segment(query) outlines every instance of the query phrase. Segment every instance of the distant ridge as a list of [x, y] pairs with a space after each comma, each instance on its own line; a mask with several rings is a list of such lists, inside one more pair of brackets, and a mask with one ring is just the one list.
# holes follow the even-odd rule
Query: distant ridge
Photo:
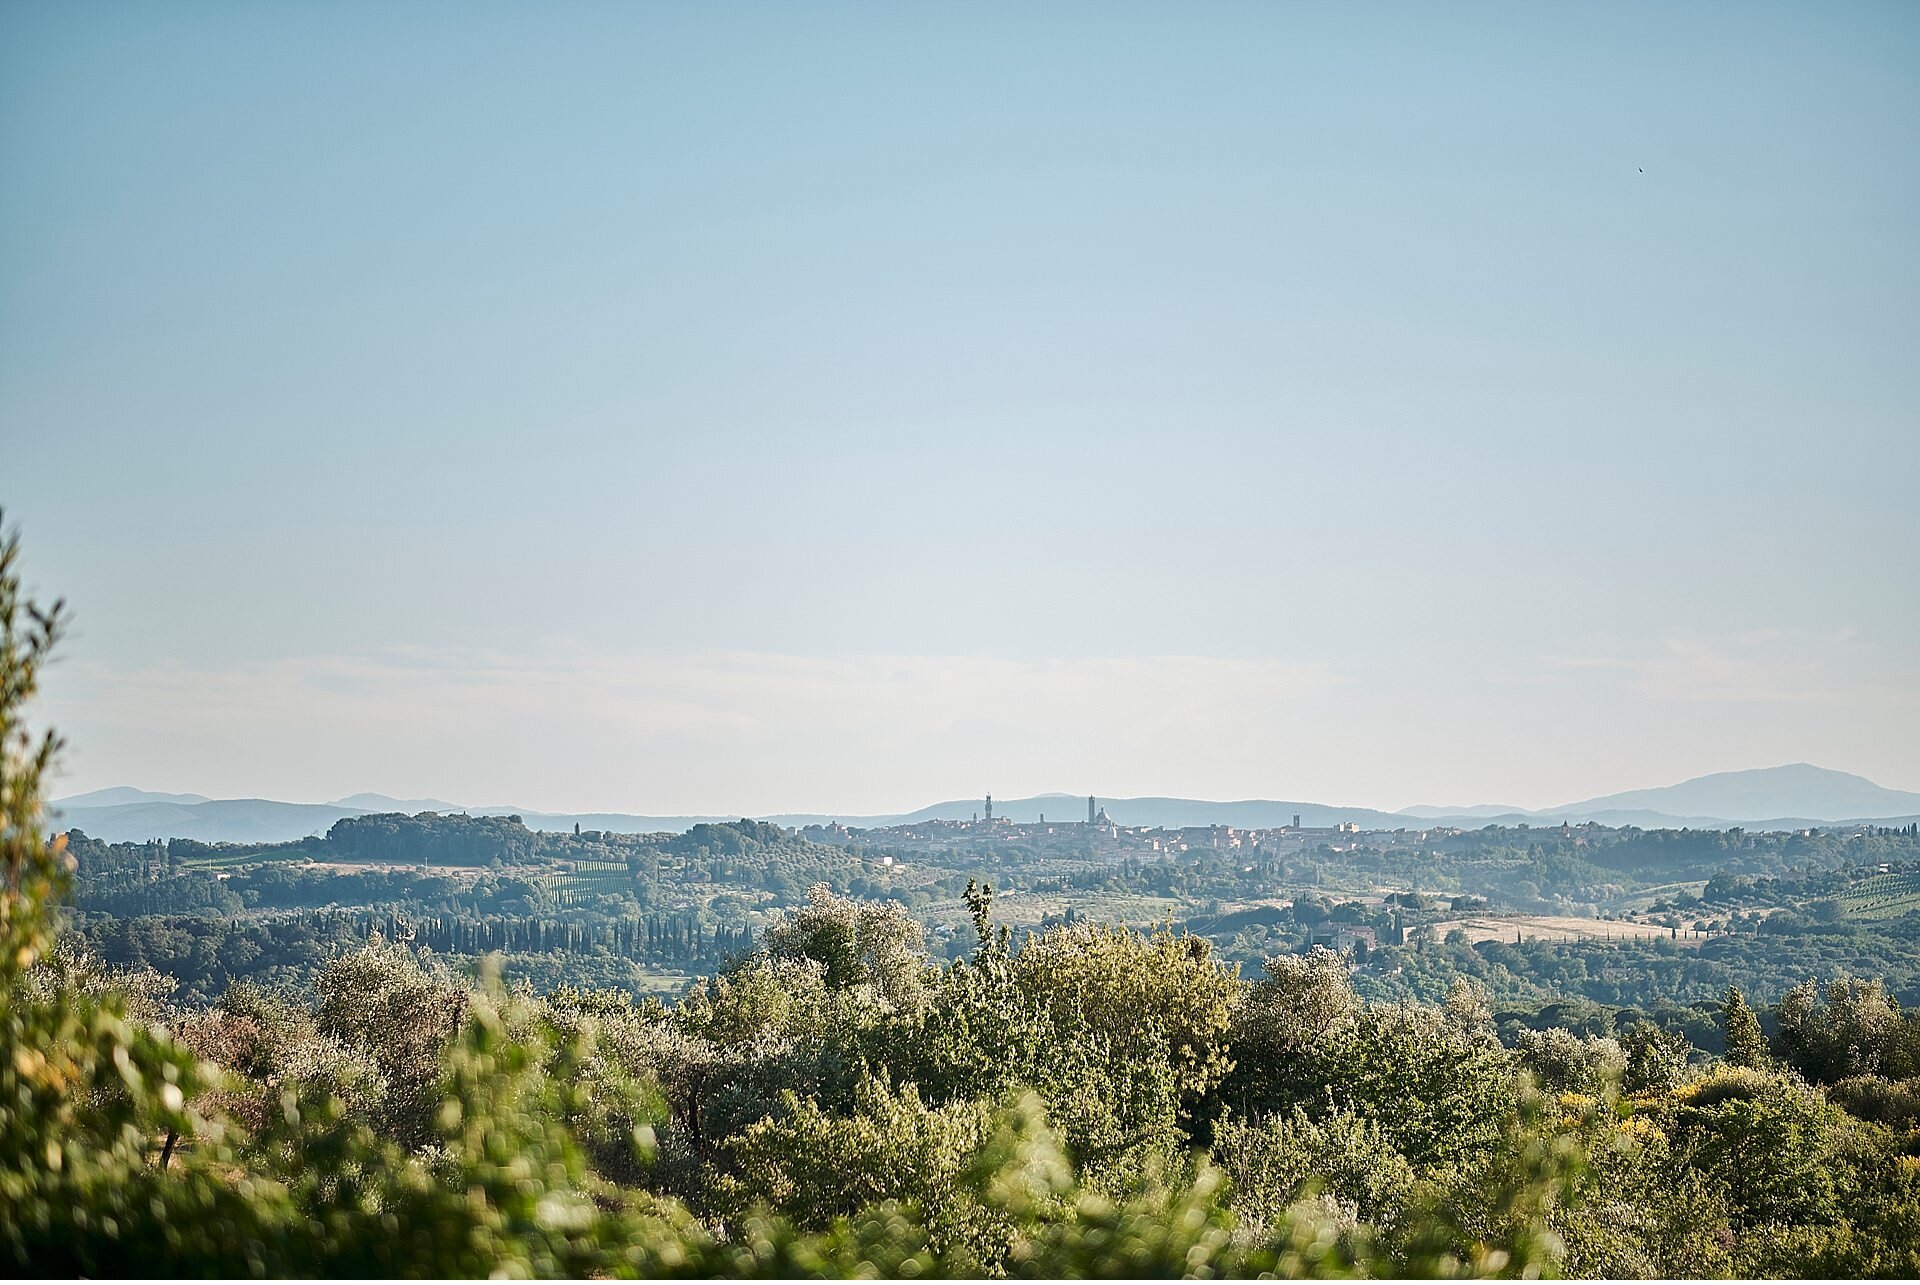
[[[1711, 774], [1669, 786], [1604, 796], [1541, 811], [1482, 804], [1467, 808], [1415, 807], [1395, 812], [1301, 801], [1263, 800], [1213, 801], [1157, 796], [1126, 798], [1099, 796], [1097, 802], [1118, 825], [1177, 827], [1216, 825], [1255, 829], [1288, 825], [1297, 814], [1304, 825], [1322, 827], [1351, 821], [1365, 828], [1485, 827], [1593, 822], [1647, 828], [1793, 830], [1845, 824], [1907, 825], [1920, 818], [1920, 793], [1888, 789], [1856, 775], [1796, 763], [1780, 767]], [[434, 799], [405, 800], [367, 792], [316, 805], [260, 799], [217, 799], [113, 787], [54, 801], [56, 822], [111, 842], [185, 837], [210, 842], [283, 842], [319, 834], [343, 817], [382, 812], [469, 812], [474, 815], [520, 815], [530, 828], [549, 830], [582, 829], [630, 833], [679, 832], [699, 823], [738, 819], [738, 814], [640, 815], [619, 813], [553, 814], [505, 806], [469, 807]], [[877, 815], [818, 813], [765, 815], [757, 818], [792, 827], [837, 821], [854, 828], [970, 818], [984, 811], [984, 798], [946, 801], [906, 813]], [[1085, 795], [1051, 793], [994, 801], [994, 815], [1024, 823], [1085, 821]]]
[[1470, 818], [1479, 824], [1551, 821], [1595, 821], [1610, 825], [1724, 827], [1740, 825], [1787, 829], [1870, 820], [1910, 822], [1920, 811], [1920, 792], [1888, 789], [1858, 775], [1802, 763], [1766, 768], [1714, 773], [1667, 786], [1618, 793], [1539, 810], [1483, 805], [1467, 808], [1409, 807], [1402, 814], [1460, 825]]
[[1691, 779], [1675, 785], [1614, 794], [1570, 804], [1556, 811], [1594, 812], [1644, 810], [1668, 814], [1710, 816], [1740, 822], [1787, 816], [1811, 817], [1834, 820], [1920, 813], [1920, 792], [1886, 789], [1861, 776], [1800, 763], [1769, 768], [1716, 773]]
[[402, 812], [413, 814], [424, 812], [452, 812], [473, 811], [477, 813], [494, 811], [490, 809], [466, 809], [460, 805], [433, 799], [399, 799], [376, 793], [360, 793], [330, 801], [329, 806], [356, 809], [373, 812]]
[[208, 795], [152, 792], [124, 786], [117, 786], [97, 790], [59, 800], [60, 804], [70, 806], [101, 807], [145, 803], [194, 804], [209, 802]]
[[370, 811], [324, 804], [302, 804], [260, 799], [229, 799], [191, 803], [139, 802], [101, 807], [74, 806], [65, 800], [56, 801], [51, 808], [57, 823], [111, 842], [133, 842], [157, 838], [189, 838], [212, 842], [283, 842], [322, 833], [337, 819]]

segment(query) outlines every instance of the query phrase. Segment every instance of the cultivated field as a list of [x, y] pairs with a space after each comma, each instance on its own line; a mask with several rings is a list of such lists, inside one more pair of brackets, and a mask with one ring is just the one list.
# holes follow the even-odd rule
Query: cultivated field
[[1865, 919], [1894, 918], [1920, 909], [1920, 870], [1876, 875], [1854, 884], [1839, 898], [1848, 918]]

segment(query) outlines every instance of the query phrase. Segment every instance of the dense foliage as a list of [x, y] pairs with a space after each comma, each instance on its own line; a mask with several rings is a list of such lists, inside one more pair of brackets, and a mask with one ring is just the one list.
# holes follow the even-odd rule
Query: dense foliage
[[[822, 881], [670, 1005], [623, 990], [514, 986], [424, 946], [419, 918], [318, 912], [334, 933], [289, 932], [280, 947], [315, 950], [276, 987], [257, 983], [229, 938], [200, 937], [162, 962], [212, 953], [197, 987], [130, 958], [111, 964], [59, 916], [76, 855], [42, 823], [42, 783], [59, 743], [27, 735], [24, 714], [61, 619], [22, 600], [10, 539], [0, 554], [0, 1258], [13, 1272], [56, 1275], [1243, 1275], [1920, 1275], [1920, 1024], [1876, 981], [1794, 986], [1762, 1013], [1729, 989], [1711, 1015], [1724, 1059], [1654, 1020], [1608, 1021], [1598, 1030], [1502, 1026], [1486, 987], [1456, 977], [1433, 1001], [1363, 997], [1352, 958], [1323, 948], [1274, 954], [1251, 979], [1202, 936], [1074, 919], [1016, 934], [998, 922], [988, 886], [965, 888], [970, 939], [945, 961], [899, 903], [847, 899]], [[646, 847], [663, 859], [720, 868], [813, 857], [784, 834], [733, 826]], [[447, 883], [440, 932], [485, 901], [542, 947], [551, 922], [496, 879]], [[156, 849], [137, 878], [102, 880], [97, 896], [124, 897], [179, 877], [178, 857]], [[96, 904], [95, 937], [132, 951], [152, 917], [116, 918]], [[300, 884], [206, 876], [231, 898]], [[441, 851], [471, 865], [452, 828], [426, 823]], [[86, 847], [84, 860], [109, 864], [133, 855]]]

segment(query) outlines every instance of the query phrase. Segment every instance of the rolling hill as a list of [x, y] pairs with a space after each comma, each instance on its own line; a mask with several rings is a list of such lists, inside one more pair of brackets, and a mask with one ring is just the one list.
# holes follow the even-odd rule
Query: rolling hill
[[1589, 814], [1647, 812], [1675, 816], [1712, 817], [1740, 823], [1787, 817], [1834, 821], [1920, 813], [1920, 793], [1884, 788], [1861, 776], [1801, 763], [1761, 769], [1715, 773], [1668, 786], [1630, 791], [1571, 803], [1552, 812]]

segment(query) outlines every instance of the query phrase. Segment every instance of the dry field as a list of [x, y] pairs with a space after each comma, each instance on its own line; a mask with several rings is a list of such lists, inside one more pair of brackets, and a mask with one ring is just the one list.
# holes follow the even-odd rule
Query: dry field
[[[1471, 942], [1491, 940], [1513, 941], [1517, 935], [1524, 940], [1620, 940], [1669, 937], [1670, 931], [1661, 925], [1623, 921], [1601, 920], [1568, 916], [1506, 915], [1471, 915], [1436, 923], [1433, 928], [1442, 939], [1455, 927], [1464, 930]], [[1678, 941], [1689, 941], [1689, 934], [1683, 929]]]

